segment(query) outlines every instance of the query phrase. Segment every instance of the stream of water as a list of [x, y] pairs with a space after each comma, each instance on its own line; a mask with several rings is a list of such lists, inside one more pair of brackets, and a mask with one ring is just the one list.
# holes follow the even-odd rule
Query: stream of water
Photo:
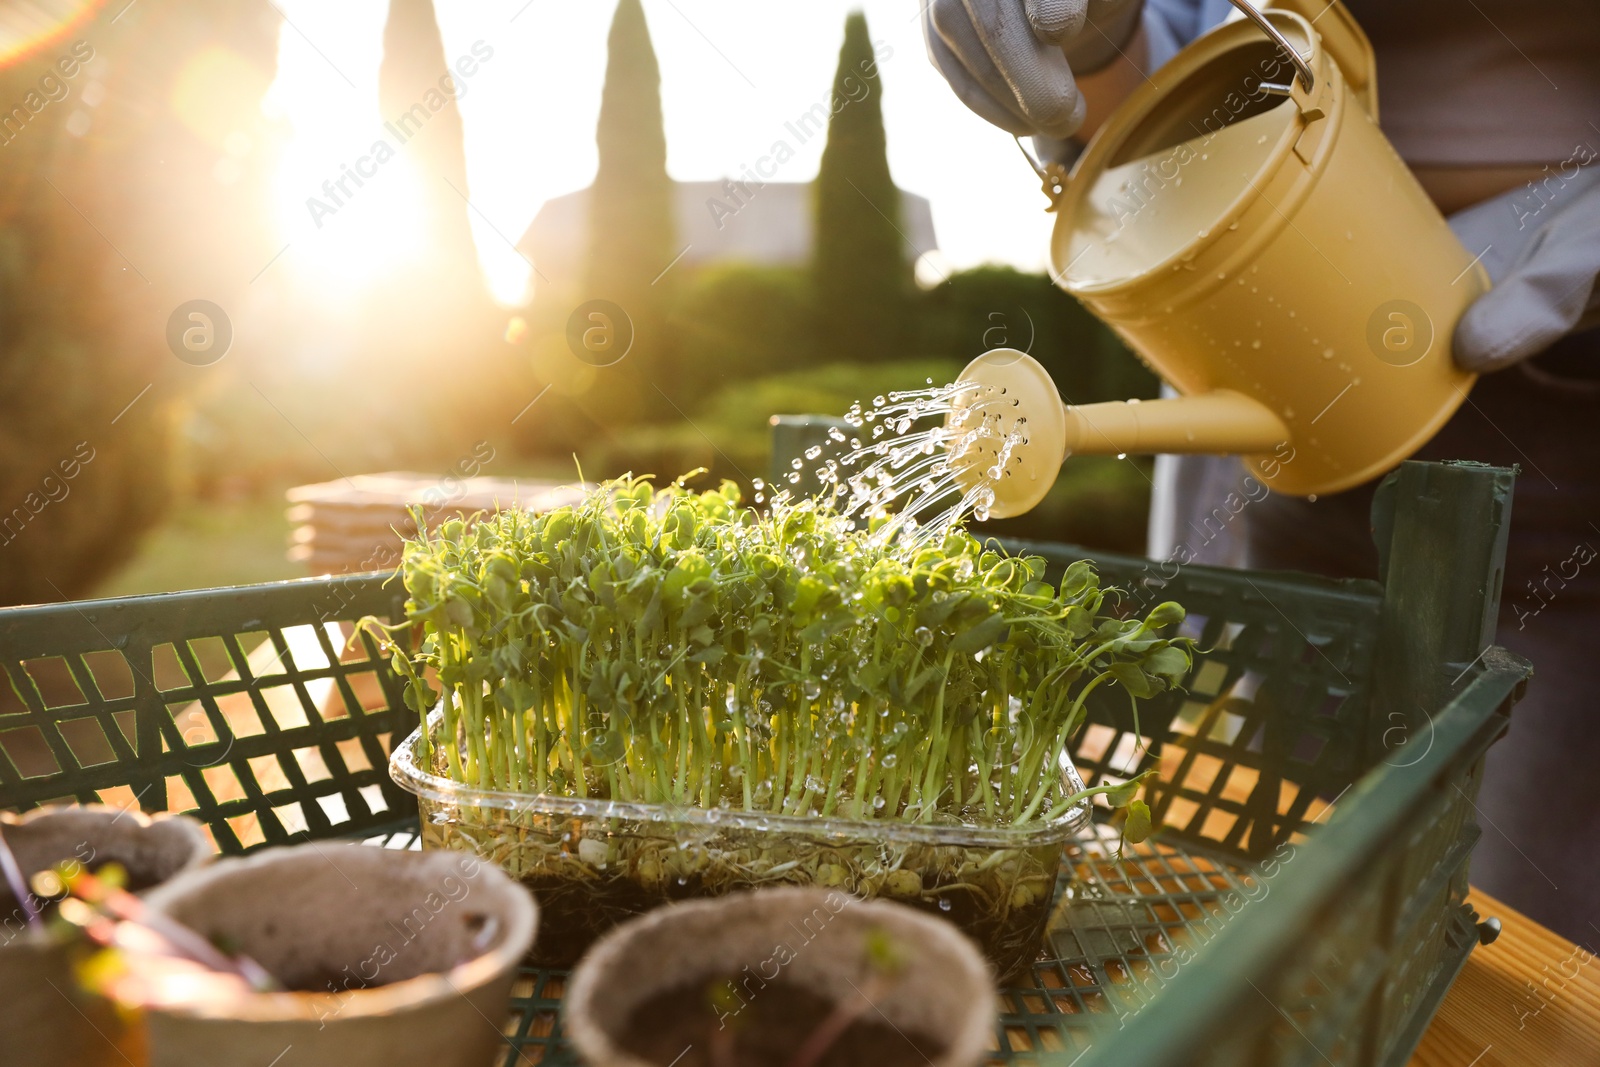
[[[850, 429], [830, 428], [831, 441], [848, 449], [836, 455], [816, 444], [801, 458], [794, 459], [786, 481], [797, 486], [809, 468], [821, 484], [820, 502], [854, 524], [883, 520], [875, 535], [910, 548], [938, 538], [970, 516], [984, 522], [995, 499], [995, 486], [1025, 436], [1026, 418], [1016, 419], [1002, 432], [1003, 420], [986, 416], [990, 408], [1010, 404], [999, 397], [975, 396], [973, 384], [960, 382], [936, 386], [927, 378], [926, 387], [876, 396], [869, 407], [857, 401], [843, 417]], [[756, 500], [762, 502], [766, 488], [758, 480]], [[773, 499], [786, 500], [791, 491], [780, 488]]]

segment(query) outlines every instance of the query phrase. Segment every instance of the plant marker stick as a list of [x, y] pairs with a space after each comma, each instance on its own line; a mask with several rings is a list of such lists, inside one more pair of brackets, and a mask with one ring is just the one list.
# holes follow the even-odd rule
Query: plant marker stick
[[29, 925], [37, 926], [41, 925], [40, 912], [2, 829], [0, 831], [0, 868], [11, 891], [23, 909]]
[[113, 887], [92, 874], [81, 872], [70, 879], [69, 886], [75, 896], [103, 910], [118, 920], [129, 922], [155, 932], [172, 945], [180, 954], [216, 972], [234, 974], [244, 979], [258, 992], [282, 990], [282, 985], [258, 963], [244, 955], [230, 958], [193, 930], [171, 918], [149, 909], [138, 897], [124, 890]]

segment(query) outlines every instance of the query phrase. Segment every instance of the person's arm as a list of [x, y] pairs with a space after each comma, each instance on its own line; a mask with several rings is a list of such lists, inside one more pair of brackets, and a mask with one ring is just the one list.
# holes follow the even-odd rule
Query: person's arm
[[1083, 122], [1073, 139], [1086, 144], [1121, 102], [1149, 78], [1149, 39], [1142, 23], [1130, 41], [1119, 50], [1119, 54], [1101, 70], [1079, 76], [1076, 82], [1085, 102], [1085, 112]]

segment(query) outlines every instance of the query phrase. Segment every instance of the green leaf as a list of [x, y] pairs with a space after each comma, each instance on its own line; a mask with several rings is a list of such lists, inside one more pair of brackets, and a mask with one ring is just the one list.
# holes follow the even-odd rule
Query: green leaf
[[716, 604], [710, 596], [697, 596], [688, 602], [678, 620], [678, 625], [688, 631], [693, 631], [701, 627], [705, 621], [712, 618], [716, 613]]
[[463, 628], [470, 628], [473, 624], [474, 620], [472, 608], [464, 599], [458, 596], [452, 595], [447, 600], [445, 604], [446, 615], [452, 623]]
[[1127, 806], [1127, 812], [1122, 831], [1123, 844], [1137, 844], [1148, 839], [1152, 831], [1151, 814], [1147, 805], [1142, 800], [1133, 800]]
[[1073, 638], [1081, 638], [1089, 635], [1095, 628], [1095, 622], [1093, 612], [1082, 606], [1073, 606], [1067, 612], [1063, 621], [1067, 628], [1069, 635]]
[[709, 578], [712, 572], [711, 564], [697, 551], [691, 550], [679, 554], [663, 585], [663, 593], [668, 603], [679, 608], [683, 607], [690, 587], [701, 579]]
[[1127, 807], [1135, 798], [1144, 781], [1144, 777], [1140, 776], [1109, 789], [1104, 795], [1108, 803], [1115, 808]]
[[986, 648], [1004, 639], [1010, 626], [1001, 614], [995, 613], [976, 625], [957, 636], [949, 645], [949, 650], [958, 656], [969, 655]]
[[1097, 574], [1090, 562], [1079, 560], [1068, 566], [1062, 577], [1060, 585], [1062, 598], [1075, 599], [1092, 589], [1097, 585]]
[[1158, 605], [1147, 614], [1145, 621], [1146, 628], [1159, 629], [1182, 622], [1186, 616], [1186, 612], [1182, 605], [1169, 601]]
[[1121, 662], [1110, 665], [1109, 673], [1135, 698], [1149, 698], [1161, 690], [1152, 684], [1149, 678], [1139, 665], [1132, 663]]
[[434, 706], [438, 699], [439, 693], [424, 682], [407, 682], [405, 689], [405, 697], [407, 705], [414, 711], [420, 714], [426, 714]]
[[941, 627], [962, 601], [954, 596], [945, 596], [938, 599], [930, 599], [917, 610], [916, 617], [919, 625], [933, 629]]
[[1169, 645], [1147, 656], [1143, 663], [1144, 670], [1162, 680], [1167, 687], [1176, 686], [1188, 672], [1190, 665], [1190, 656], [1183, 648]]

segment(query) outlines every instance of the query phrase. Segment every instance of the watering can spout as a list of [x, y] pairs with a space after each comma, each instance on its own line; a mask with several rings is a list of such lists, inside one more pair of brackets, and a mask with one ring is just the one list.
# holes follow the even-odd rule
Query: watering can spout
[[1283, 421], [1260, 401], [1235, 391], [1221, 390], [1206, 394], [1148, 401], [1130, 400], [1074, 406], [1063, 404], [1046, 370], [1028, 354], [1012, 349], [994, 349], [970, 363], [957, 381], [970, 387], [959, 392], [949, 426], [954, 433], [952, 463], [967, 488], [985, 483], [995, 494], [987, 512], [998, 519], [1026, 512], [1043, 499], [1067, 456], [1173, 453], [1268, 454], [1291, 437]]

